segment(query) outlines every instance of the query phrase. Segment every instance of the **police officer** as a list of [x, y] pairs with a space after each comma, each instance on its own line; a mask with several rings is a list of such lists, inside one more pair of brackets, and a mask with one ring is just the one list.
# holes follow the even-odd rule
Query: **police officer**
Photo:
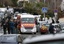
[[2, 23], [4, 34], [6, 34], [6, 33], [7, 29], [6, 31], [7, 27], [7, 20], [5, 20], [3, 19]]
[[54, 33], [54, 25], [53, 27], [52, 23], [50, 23], [49, 31], [50, 33]]

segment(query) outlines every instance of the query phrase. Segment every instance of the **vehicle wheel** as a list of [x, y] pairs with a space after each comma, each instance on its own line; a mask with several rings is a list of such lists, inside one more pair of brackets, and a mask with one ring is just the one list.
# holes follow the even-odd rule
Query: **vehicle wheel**
[[23, 34], [21, 31], [19, 34]]
[[49, 32], [46, 32], [46, 34], [49, 34]]
[[40, 34], [44, 34], [46, 33], [40, 32]]
[[31, 34], [37, 34], [35, 33], [37, 32], [33, 33]]
[[39, 33], [42, 34], [42, 32]]
[[37, 32], [33, 33], [36, 34], [36, 33]]

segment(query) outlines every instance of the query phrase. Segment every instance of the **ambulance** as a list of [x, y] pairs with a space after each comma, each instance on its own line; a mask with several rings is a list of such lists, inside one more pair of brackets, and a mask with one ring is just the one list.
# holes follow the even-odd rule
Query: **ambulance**
[[36, 26], [35, 19], [34, 15], [28, 14], [24, 14], [26, 15], [21, 15], [20, 23], [21, 21], [20, 25], [20, 29], [21, 33], [36, 33], [37, 31]]

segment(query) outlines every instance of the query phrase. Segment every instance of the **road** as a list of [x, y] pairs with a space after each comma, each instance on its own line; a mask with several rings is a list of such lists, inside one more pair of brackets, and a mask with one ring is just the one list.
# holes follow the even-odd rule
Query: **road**
[[[31, 33], [30, 34], [28, 33], [24, 33], [20, 35], [24, 38], [22, 39], [24, 39], [31, 36], [38, 36], [42, 34], [38, 33], [35, 34]], [[3, 34], [3, 29], [0, 29], [0, 34]]]
[[3, 34], [3, 30], [0, 26], [0, 34]]
[[[39, 31], [38, 33], [34, 34], [30, 33], [32, 34], [26, 33], [28, 34], [25, 33], [20, 35], [24, 38], [34, 35], [34, 36], [39, 35], [41, 35]], [[0, 34], [3, 34], [3, 28], [0, 28]], [[37, 27], [37, 30], [39, 30], [39, 27]]]
[[[31, 33], [32, 34], [25, 33], [21, 34], [21, 35], [22, 39], [21, 37], [22, 41], [26, 38], [31, 37], [43, 35], [44, 34], [40, 34], [39, 32], [35, 34]], [[0, 29], [0, 34], [3, 34], [3, 29]], [[21, 42], [21, 44], [22, 44], [22, 43]]]
[[[38, 33], [34, 34], [31, 33], [29, 34], [27, 33], [23, 33], [22, 35], [21, 33], [22, 40], [23, 40], [28, 37], [34, 36], [38, 36], [42, 34]], [[0, 28], [0, 34], [3, 34], [3, 30], [4, 29]]]

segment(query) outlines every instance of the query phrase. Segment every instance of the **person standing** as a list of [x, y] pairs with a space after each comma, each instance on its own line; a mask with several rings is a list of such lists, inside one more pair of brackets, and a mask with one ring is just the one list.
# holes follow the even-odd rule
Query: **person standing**
[[8, 34], [10, 34], [10, 24], [9, 23], [10, 21], [9, 18], [7, 23], [9, 24], [7, 26]]
[[14, 26], [15, 22], [14, 24], [13, 19], [11, 19], [9, 23], [11, 35], [12, 34], [16, 33], [15, 32], [15, 24]]
[[53, 34], [54, 32], [54, 25], [53, 27], [52, 23], [50, 23], [49, 32]]
[[7, 28], [7, 19], [3, 20], [5, 19], [3, 19], [2, 23], [4, 34], [6, 34]]
[[15, 34], [18, 34], [19, 33], [17, 27], [18, 24], [16, 19], [14, 19], [14, 24], [15, 22], [14, 26], [15, 24]]
[[52, 23], [56, 23], [55, 22], [52, 18]]

